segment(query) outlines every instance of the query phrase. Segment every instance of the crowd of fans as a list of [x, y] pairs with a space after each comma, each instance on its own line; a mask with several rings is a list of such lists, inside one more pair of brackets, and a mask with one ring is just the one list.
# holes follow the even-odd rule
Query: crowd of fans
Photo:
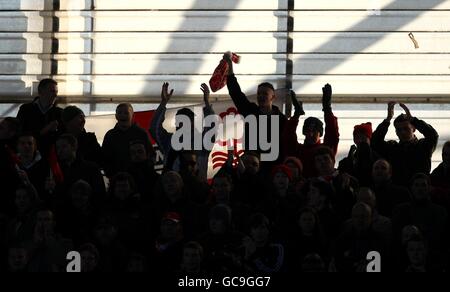
[[[328, 84], [323, 87], [323, 108], [325, 124], [314, 116], [303, 121], [304, 142], [300, 144], [296, 131], [301, 116], [305, 115], [301, 102], [292, 94], [295, 113], [289, 119], [273, 104], [275, 90], [269, 82], [258, 86], [257, 103], [250, 102], [240, 88], [229, 55], [224, 55], [230, 67], [227, 84], [230, 95], [239, 112], [244, 116], [277, 115], [280, 119], [280, 143], [282, 150], [276, 162], [260, 161], [261, 150], [247, 151], [235, 162], [231, 151], [228, 160], [209, 183], [206, 178], [209, 150], [174, 150], [170, 142], [172, 134], [163, 128], [166, 106], [173, 93], [168, 84], [163, 84], [160, 104], [148, 130], [133, 123], [133, 107], [125, 103], [117, 106], [115, 127], [108, 132], [101, 147], [94, 133], [86, 133], [84, 112], [73, 105], [62, 109], [57, 106], [57, 83], [51, 79], [41, 80], [38, 91], [39, 95], [33, 102], [22, 105], [16, 118], [7, 117], [0, 124], [0, 172], [1, 178], [0, 215], [0, 270], [12, 272], [35, 271], [66, 271], [68, 251], [78, 251], [81, 255], [81, 270], [85, 272], [111, 272], [115, 271], [198, 274], [207, 272], [270, 274], [280, 272], [333, 271], [366, 271], [368, 252], [375, 251], [381, 254], [382, 271], [447, 271], [450, 265], [448, 215], [450, 208], [450, 141], [444, 145], [441, 165], [431, 173], [431, 157], [438, 143], [438, 134], [432, 126], [412, 115], [406, 105], [400, 104], [405, 112], [394, 119], [395, 102], [389, 103], [387, 117], [373, 132], [371, 122], [354, 126], [354, 143], [347, 157], [338, 163], [335, 158], [339, 143], [338, 120], [332, 112], [332, 88]], [[164, 155], [164, 169], [161, 174], [155, 171], [155, 153], [148, 137], [149, 131]], [[213, 114], [208, 87], [204, 84], [205, 115]], [[385, 137], [392, 119], [399, 141], [386, 141]], [[195, 114], [185, 107], [176, 113], [195, 120]], [[416, 138], [415, 131], [420, 132], [425, 138]]]

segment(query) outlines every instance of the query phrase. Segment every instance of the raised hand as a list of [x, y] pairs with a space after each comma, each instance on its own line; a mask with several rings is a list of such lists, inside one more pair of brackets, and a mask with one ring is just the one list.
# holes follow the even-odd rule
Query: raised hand
[[407, 119], [411, 120], [412, 118], [412, 117], [411, 113], [409, 109], [405, 104], [401, 103], [399, 104], [401, 108], [405, 111], [407, 118]]
[[397, 102], [392, 101], [388, 103], [388, 111], [387, 120], [391, 121], [394, 116], [394, 108]]
[[224, 53], [223, 58], [226, 62], [230, 64], [231, 62], [232, 64], [232, 54], [229, 50], [228, 52]]
[[173, 94], [174, 90], [173, 89], [169, 91], [169, 84], [168, 82], [164, 82], [162, 86], [161, 97], [162, 102], [167, 103], [168, 103]]
[[203, 93], [203, 96], [204, 102], [206, 106], [210, 105], [209, 99], [210, 97], [210, 90], [207, 84], [206, 83], [202, 83], [204, 84], [201, 84], [201, 88], [200, 88]]
[[296, 96], [295, 92], [291, 90], [290, 92], [290, 96], [292, 101], [292, 103], [294, 107], [294, 117], [298, 118], [299, 117], [302, 115], [306, 115], [305, 114], [303, 107], [303, 103], [296, 98]]
[[232, 53], [229, 51], [223, 55], [223, 60], [225, 60], [227, 62], [228, 66], [228, 76], [230, 76], [234, 74], [233, 64], [232, 59]]
[[322, 101], [323, 106], [323, 110], [331, 110], [331, 103], [332, 93], [332, 89], [331, 85], [327, 83], [322, 89], [323, 94]]

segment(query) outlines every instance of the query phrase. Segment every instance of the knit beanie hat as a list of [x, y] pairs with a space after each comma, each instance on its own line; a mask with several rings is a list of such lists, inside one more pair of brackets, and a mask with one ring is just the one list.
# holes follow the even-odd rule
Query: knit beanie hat
[[354, 133], [353, 131], [354, 136], [356, 133], [361, 133], [363, 134], [370, 139], [372, 138], [373, 131], [372, 129], [372, 125], [369, 121], [368, 123], [364, 123], [360, 125], [356, 125], [354, 128]]
[[273, 168], [271, 174], [273, 179], [275, 177], [276, 173], [280, 172], [284, 173], [288, 177], [291, 182], [292, 180], [292, 173], [291, 169], [287, 166], [283, 164], [282, 165], [278, 165]]

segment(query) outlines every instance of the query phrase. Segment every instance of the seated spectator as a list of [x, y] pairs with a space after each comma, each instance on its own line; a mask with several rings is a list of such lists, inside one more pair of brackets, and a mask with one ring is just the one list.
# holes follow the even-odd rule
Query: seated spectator
[[390, 218], [392, 217], [392, 213], [395, 207], [400, 204], [410, 202], [411, 198], [410, 194], [407, 188], [397, 185], [392, 182], [392, 168], [389, 162], [383, 159], [380, 159], [374, 163], [372, 170], [372, 190], [375, 192], [377, 204], [377, 209], [381, 216], [382, 215]]
[[271, 224], [267, 217], [260, 213], [256, 213], [250, 218], [249, 223], [248, 235], [243, 240], [244, 252], [244, 265], [247, 272], [257, 273], [272, 274], [283, 271], [287, 268], [287, 264], [285, 254], [285, 249], [283, 245], [272, 241], [271, 234]]
[[43, 209], [37, 212], [32, 245], [30, 247], [30, 255], [29, 270], [32, 272], [58, 272], [65, 271], [67, 263], [66, 260], [67, 253], [73, 249], [73, 245], [70, 239], [64, 239], [61, 235], [56, 233], [55, 229], [56, 225], [56, 221], [53, 212], [47, 209]]
[[301, 190], [307, 182], [303, 175], [303, 163], [298, 158], [291, 156], [285, 158], [283, 164], [289, 167], [291, 171], [292, 175], [292, 179], [290, 182], [290, 188], [289, 188], [291, 192], [298, 195], [301, 191]]
[[109, 200], [109, 206], [107, 207], [111, 207], [115, 210], [111, 210], [110, 213], [117, 214], [115, 207], [120, 209], [129, 207], [133, 208], [138, 206], [137, 202], [141, 201], [141, 196], [138, 190], [135, 182], [132, 176], [128, 173], [120, 172], [113, 177], [110, 181], [109, 194], [108, 198]]
[[446, 210], [442, 207], [431, 202], [430, 191], [430, 181], [428, 176], [424, 174], [416, 174], [411, 181], [412, 202], [399, 205], [394, 211], [393, 216], [394, 229], [398, 235], [400, 230], [407, 225], [414, 225], [419, 228], [429, 245], [429, 252], [430, 260], [438, 264], [442, 257], [443, 252], [446, 245], [447, 225], [448, 216]]
[[49, 173], [50, 169], [49, 164], [47, 160], [43, 158], [41, 154], [37, 148], [37, 142], [35, 138], [30, 134], [22, 134], [18, 136], [17, 149], [17, 155], [20, 160], [18, 164], [21, 170], [25, 171], [30, 181], [36, 189], [40, 197], [43, 201], [48, 202], [48, 198], [45, 197], [46, 194], [45, 189], [45, 181]]
[[219, 204], [210, 209], [208, 221], [209, 224], [208, 231], [199, 237], [198, 241], [204, 248], [204, 255], [205, 253], [204, 264], [206, 269], [211, 272], [220, 273], [240, 271], [240, 264], [236, 259], [238, 256], [238, 249], [242, 242], [243, 234], [234, 230], [232, 223], [232, 215], [231, 210], [228, 206]]
[[[406, 113], [399, 116], [394, 120], [394, 124], [399, 141], [384, 141], [394, 114], [394, 107], [397, 102], [390, 102], [388, 106], [388, 116], [378, 127], [373, 134], [372, 141], [372, 146], [374, 150], [391, 163], [393, 170], [393, 179], [394, 183], [407, 186], [411, 178], [417, 173], [422, 173], [429, 174], [431, 170], [431, 158], [437, 144], [439, 136], [435, 129], [423, 121], [412, 116], [407, 106], [401, 103], [400, 106], [404, 109]], [[414, 134], [416, 129], [425, 137], [419, 140]]]
[[334, 209], [341, 218], [346, 219], [350, 217], [351, 211], [355, 201], [355, 193], [358, 188], [358, 183], [356, 179], [345, 173], [341, 173], [334, 167], [335, 163], [334, 154], [330, 148], [326, 146], [320, 146], [316, 151], [313, 157], [316, 169], [319, 175], [318, 179], [330, 184], [334, 188], [336, 196], [330, 199]]
[[105, 174], [110, 178], [119, 172], [127, 171], [130, 166], [130, 143], [133, 141], [139, 140], [144, 142], [148, 154], [149, 152], [149, 157], [153, 157], [154, 151], [146, 131], [133, 122], [134, 111], [132, 105], [128, 103], [122, 103], [117, 106], [116, 111], [116, 117], [117, 123], [115, 127], [107, 132], [104, 139], [102, 147]]
[[94, 162], [99, 165], [102, 165], [102, 154], [101, 147], [98, 142], [95, 133], [90, 132], [86, 132], [85, 127], [85, 115], [82, 110], [75, 106], [67, 106], [62, 112], [61, 117], [63, 125], [63, 133], [70, 134], [77, 138], [78, 146], [77, 155], [82, 158], [86, 160]]
[[203, 262], [204, 254], [203, 247], [197, 242], [192, 241], [187, 243], [183, 246], [182, 260], [181, 261], [179, 274], [193, 275], [197, 275], [204, 274], [203, 266]]
[[38, 143], [38, 147], [43, 157], [47, 157], [51, 146], [55, 141], [61, 122], [61, 118], [62, 108], [57, 107], [58, 89], [57, 82], [52, 79], [44, 79], [39, 82], [38, 89], [38, 96], [30, 103], [23, 104], [20, 108], [17, 117], [20, 121], [23, 131], [31, 133], [37, 138]]
[[95, 245], [90, 243], [86, 243], [82, 245], [81, 245], [78, 250], [81, 256], [81, 272], [84, 273], [88, 273], [99, 272], [98, 267], [99, 262], [100, 258], [99, 252]]
[[75, 246], [78, 246], [90, 240], [90, 231], [95, 222], [98, 213], [98, 209], [94, 207], [92, 200], [94, 195], [92, 188], [87, 181], [79, 180], [70, 187], [68, 194], [62, 206], [58, 209], [59, 213], [59, 230], [63, 236], [72, 239]]
[[183, 227], [180, 214], [173, 212], [167, 212], [160, 221], [160, 232], [156, 239], [149, 260], [152, 266], [152, 270], [159, 273], [159, 272], [174, 273], [177, 269], [182, 257], [182, 250], [184, 243]]
[[396, 241], [394, 241], [394, 251], [392, 260], [395, 261], [395, 271], [404, 272], [407, 268], [410, 262], [409, 261], [408, 254], [406, 248], [407, 242], [412, 239], [418, 237], [423, 238], [422, 232], [419, 229], [419, 228], [413, 225], [406, 225], [401, 231], [400, 238], [396, 238]]
[[335, 238], [339, 233], [343, 220], [336, 212], [333, 207], [332, 202], [336, 196], [334, 189], [329, 183], [321, 181], [317, 179], [311, 179], [302, 191], [304, 194], [305, 199], [303, 206], [310, 207], [314, 209], [317, 213], [319, 218], [319, 223], [327, 239], [331, 239]]
[[191, 201], [189, 196], [184, 187], [184, 183], [181, 177], [177, 172], [170, 171], [163, 174], [155, 192], [155, 199], [152, 205], [153, 226], [158, 226], [161, 217], [168, 212], [174, 212], [179, 213], [183, 220], [184, 235], [189, 240], [193, 238], [198, 234], [200, 226], [199, 217], [199, 206]]
[[292, 173], [290, 168], [285, 165], [278, 165], [273, 168], [271, 175], [272, 173], [272, 181], [274, 189], [274, 195], [280, 198], [287, 198], [289, 194], [288, 189], [290, 185], [290, 181], [292, 180]]
[[205, 203], [209, 192], [209, 186], [206, 180], [202, 179], [199, 175], [200, 171], [198, 163], [198, 156], [197, 152], [193, 151], [184, 151], [179, 155], [180, 167], [179, 173], [182, 177], [186, 190], [191, 194], [191, 200], [199, 204]]
[[283, 142], [284, 152], [286, 156], [294, 156], [300, 159], [303, 164], [303, 173], [306, 178], [317, 177], [317, 170], [315, 169], [313, 157], [314, 152], [322, 145], [328, 146], [332, 151], [332, 158], [334, 159], [337, 152], [339, 141], [339, 131], [337, 118], [333, 114], [331, 106], [332, 90], [331, 85], [327, 84], [322, 88], [323, 94], [322, 101], [325, 123], [325, 134], [323, 144], [320, 139], [324, 134], [323, 123], [318, 118], [310, 117], [305, 120], [303, 127], [303, 135], [305, 136], [305, 140], [303, 144], [299, 143], [296, 132], [300, 116], [305, 114], [301, 101], [299, 103], [293, 94], [292, 97], [292, 101], [295, 108], [294, 115], [287, 123], [283, 133]]
[[105, 200], [105, 186], [103, 178], [99, 168], [96, 164], [87, 161], [82, 158], [77, 156], [78, 143], [76, 138], [73, 135], [65, 134], [58, 137], [56, 144], [57, 159], [63, 175], [63, 182], [57, 184], [52, 176], [47, 179], [46, 188], [48, 192], [60, 195], [55, 197], [55, 203], [60, 204], [61, 200], [65, 200], [67, 194], [70, 187], [76, 182], [80, 180], [84, 180], [92, 187], [93, 193], [92, 201], [95, 207]]
[[376, 197], [374, 193], [371, 189], [363, 187], [364, 188], [360, 188], [357, 194], [357, 202], [361, 202], [366, 204], [371, 207], [372, 213], [372, 229], [380, 235], [385, 241], [389, 243], [392, 241], [393, 237], [392, 223], [390, 218], [383, 216], [378, 213], [377, 206]]
[[112, 218], [106, 214], [102, 214], [98, 219], [96, 223], [93, 227], [93, 243], [96, 247], [100, 256], [98, 261], [97, 270], [100, 272], [123, 272], [125, 267], [127, 251], [123, 246], [118, 238], [118, 230], [113, 218]]
[[[208, 219], [210, 210], [217, 205], [225, 205], [231, 208], [233, 212], [233, 220], [232, 225], [238, 230], [244, 230], [246, 220], [248, 215], [252, 209], [244, 205], [237, 200], [236, 195], [234, 184], [232, 176], [228, 173], [222, 168], [213, 178], [212, 182], [211, 187], [210, 195], [207, 202], [202, 209], [202, 223], [208, 224]], [[207, 227], [203, 229], [207, 230]]]
[[428, 265], [427, 260], [428, 260], [427, 256], [428, 252], [427, 246], [425, 240], [421, 237], [416, 236], [408, 240], [405, 245], [407, 256], [408, 256], [409, 264], [405, 272], [425, 272], [430, 271]]
[[[195, 136], [200, 136], [203, 140], [204, 135], [210, 128], [205, 128], [203, 133], [197, 133], [195, 126], [196, 119], [194, 112], [187, 108], [183, 108], [177, 111], [175, 120], [178, 121], [181, 116], [189, 118], [191, 129], [190, 137], [191, 141], [187, 141], [188, 149], [177, 150], [173, 149], [171, 141], [174, 133], [170, 133], [163, 128], [163, 124], [165, 120], [165, 114], [167, 109], [167, 105], [173, 93], [173, 89], [169, 92], [169, 83], [164, 83], [162, 87], [161, 98], [161, 102], [154, 114], [150, 128], [150, 132], [153, 138], [155, 139], [164, 155], [164, 164], [165, 170], [169, 170], [180, 171], [180, 154], [186, 151], [195, 151], [198, 161], [198, 173], [196, 174], [202, 181], [206, 181], [207, 178], [208, 162], [210, 151], [206, 149], [199, 150], [195, 148], [194, 139]], [[209, 101], [210, 93], [208, 86], [202, 83], [201, 88], [203, 92], [205, 106], [203, 109], [204, 118], [205, 117], [215, 114]], [[181, 129], [181, 125], [177, 122], [176, 127], [177, 131]]]
[[208, 201], [209, 205], [223, 204], [224, 205], [231, 206], [234, 198], [234, 186], [232, 176], [221, 169], [213, 178], [211, 186], [211, 195]]
[[147, 150], [145, 142], [137, 140], [130, 143], [130, 155], [131, 163], [128, 171], [132, 176], [135, 182], [136, 182], [137, 188], [142, 197], [141, 198], [143, 203], [148, 204], [152, 202], [154, 198], [154, 190], [157, 182], [160, 178], [160, 175], [155, 171], [154, 166], [154, 162], [150, 154]]
[[449, 213], [450, 209], [450, 140], [444, 144], [442, 152], [442, 162], [432, 173], [430, 177], [431, 179], [431, 183], [433, 187], [432, 200], [437, 204], [444, 206]]
[[118, 237], [121, 243], [128, 249], [137, 252], [143, 252], [146, 248], [145, 244], [150, 240], [150, 227], [151, 214], [149, 214], [149, 206], [143, 204], [141, 194], [139, 193], [133, 178], [129, 173], [118, 173], [110, 181], [109, 197], [105, 207], [104, 212], [108, 213], [115, 221], [118, 232]]
[[11, 273], [16, 273], [27, 272], [29, 257], [27, 249], [24, 247], [19, 245], [15, 245], [8, 248], [8, 266], [7, 271]]
[[328, 259], [328, 241], [322, 230], [319, 217], [316, 211], [313, 208], [307, 207], [300, 210], [297, 215], [296, 225], [288, 245], [288, 251], [289, 259], [291, 259], [290, 268], [294, 270], [300, 271], [304, 262], [304, 258], [309, 254], [313, 253], [319, 255], [322, 261]]
[[238, 173], [235, 177], [236, 200], [241, 203], [251, 208], [254, 212], [261, 211], [270, 194], [270, 184], [261, 172], [260, 156], [257, 152], [249, 151], [244, 153], [240, 160], [239, 164]]
[[[387, 243], [372, 229], [372, 212], [371, 207], [361, 202], [355, 204], [352, 210], [351, 228], [343, 231], [334, 244], [334, 249], [335, 265], [338, 272], [365, 272], [368, 265], [367, 254], [372, 251], [376, 251], [380, 253], [381, 258], [389, 258]], [[384, 260], [381, 263], [381, 270], [384, 270], [386, 266]]]
[[354, 127], [353, 138], [354, 142], [347, 157], [340, 161], [338, 169], [342, 172], [347, 173], [356, 178], [361, 186], [370, 186], [371, 180], [372, 167], [375, 161], [379, 159], [379, 155], [371, 148], [372, 128], [372, 123], [365, 123]]
[[30, 243], [33, 239], [33, 235], [36, 218], [36, 213], [40, 205], [40, 201], [36, 191], [32, 185], [27, 186], [23, 185], [18, 187], [15, 193], [15, 198], [14, 203], [15, 209], [15, 213], [9, 223], [7, 231], [7, 239], [10, 244], [16, 242], [21, 243]]
[[272, 194], [261, 211], [278, 227], [273, 230], [274, 235], [283, 237], [290, 233], [295, 226], [297, 214], [301, 204], [300, 196], [290, 191], [289, 189], [292, 178], [292, 173], [290, 168], [285, 165], [276, 165], [272, 171]]

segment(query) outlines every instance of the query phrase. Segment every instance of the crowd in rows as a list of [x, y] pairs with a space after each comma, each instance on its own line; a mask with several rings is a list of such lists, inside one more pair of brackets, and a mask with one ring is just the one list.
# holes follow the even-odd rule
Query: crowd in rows
[[[81, 255], [81, 270], [87, 272], [137, 271], [142, 272], [200, 274], [205, 272], [270, 274], [280, 272], [323, 271], [366, 271], [369, 251], [376, 251], [381, 255], [382, 271], [447, 271], [450, 265], [448, 215], [450, 208], [450, 141], [444, 145], [441, 164], [431, 174], [431, 157], [437, 146], [439, 136], [433, 127], [411, 113], [406, 105], [400, 104], [405, 112], [394, 119], [395, 102], [389, 103], [386, 118], [373, 132], [371, 122], [354, 126], [354, 143], [347, 157], [339, 162], [335, 160], [339, 144], [338, 120], [332, 111], [332, 88], [328, 84], [323, 87], [323, 123], [319, 118], [309, 117], [303, 121], [302, 139], [296, 135], [300, 119], [305, 113], [301, 102], [292, 92], [291, 96], [295, 111], [292, 117], [287, 117], [274, 105], [275, 89], [269, 82], [258, 85], [257, 103], [251, 102], [239, 87], [230, 57], [225, 55], [229, 68], [227, 82], [229, 93], [239, 113], [245, 116], [277, 115], [280, 121], [279, 132], [281, 151], [277, 161], [261, 161], [262, 150], [245, 151], [239, 158], [230, 150], [228, 160], [211, 180], [207, 180], [208, 160], [211, 153], [207, 150], [175, 150], [170, 143], [172, 136], [163, 126], [167, 105], [173, 93], [168, 83], [163, 83], [160, 103], [148, 128], [144, 129], [133, 123], [133, 107], [125, 102], [116, 107], [116, 127], [107, 132], [102, 145], [98, 143], [95, 133], [86, 132], [84, 111], [74, 106], [57, 107], [57, 83], [51, 79], [43, 79], [38, 87], [39, 96], [32, 102], [21, 106], [17, 117], [6, 117], [0, 124], [0, 172], [1, 178], [0, 215], [0, 270], [13, 272], [32, 271], [66, 271], [68, 251], [78, 251]], [[149, 139], [149, 132], [164, 156], [164, 168], [162, 172], [155, 171], [155, 151]], [[214, 114], [208, 86], [203, 83], [204, 115]], [[400, 141], [387, 141], [385, 137], [392, 121]], [[183, 108], [176, 113], [193, 120], [197, 118], [190, 109]], [[424, 136], [420, 140], [415, 135], [416, 130]]]

